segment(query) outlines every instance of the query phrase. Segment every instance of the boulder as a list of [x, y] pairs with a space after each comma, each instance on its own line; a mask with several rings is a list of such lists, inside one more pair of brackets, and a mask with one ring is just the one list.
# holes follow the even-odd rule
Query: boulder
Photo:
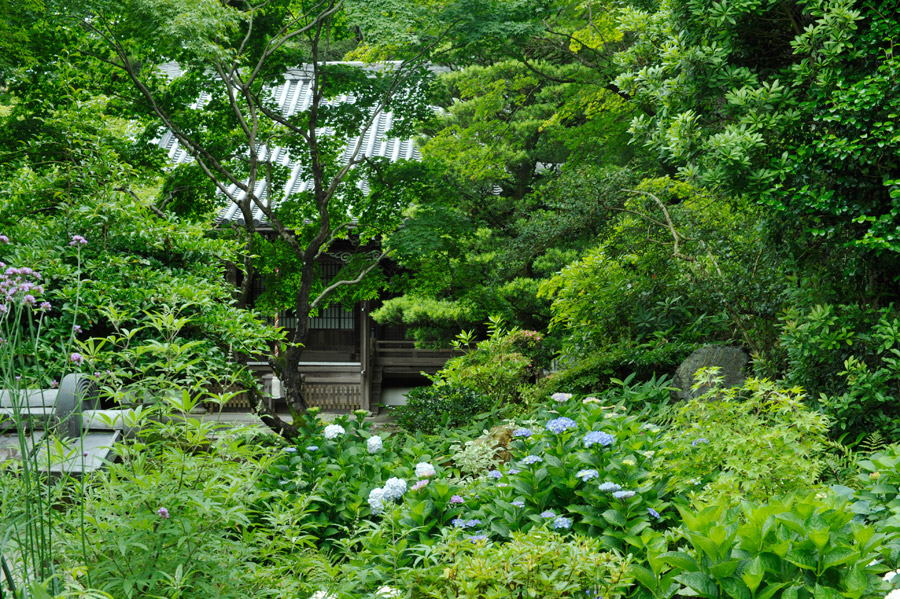
[[681, 400], [689, 399], [699, 396], [709, 390], [708, 386], [703, 386], [694, 392], [691, 388], [694, 383], [694, 376], [697, 371], [702, 368], [716, 367], [720, 369], [719, 376], [723, 377], [723, 387], [728, 388], [742, 385], [746, 379], [745, 368], [749, 360], [747, 353], [741, 347], [725, 346], [714, 346], [710, 345], [698, 349], [688, 356], [677, 369], [672, 385], [678, 389], [675, 393], [676, 397]]

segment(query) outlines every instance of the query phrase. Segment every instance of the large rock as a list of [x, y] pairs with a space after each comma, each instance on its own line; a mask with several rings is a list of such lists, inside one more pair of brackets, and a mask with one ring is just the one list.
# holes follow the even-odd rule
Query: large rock
[[694, 383], [694, 376], [697, 371], [702, 368], [716, 367], [720, 369], [719, 376], [723, 377], [723, 387], [728, 388], [742, 385], [746, 378], [744, 370], [749, 360], [748, 356], [741, 347], [721, 346], [706, 346], [696, 350], [678, 367], [672, 384], [679, 390], [674, 393], [678, 399], [688, 399], [696, 397], [708, 391], [708, 386], [704, 386], [694, 391], [690, 390]]

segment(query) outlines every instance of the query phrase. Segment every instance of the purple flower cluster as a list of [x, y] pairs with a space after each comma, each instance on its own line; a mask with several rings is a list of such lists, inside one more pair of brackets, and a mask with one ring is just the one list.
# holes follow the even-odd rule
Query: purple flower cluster
[[83, 236], [79, 235], [74, 235], [69, 243], [70, 246], [85, 245], [87, 244], [87, 240]]
[[521, 428], [513, 431], [513, 437], [522, 437], [526, 438], [532, 436], [533, 432], [529, 429], [525, 428]]
[[475, 519], [465, 520], [461, 518], [457, 518], [451, 521], [451, 523], [454, 527], [459, 528], [473, 528], [478, 526], [482, 524], [481, 520]]
[[572, 519], [564, 517], [557, 517], [552, 523], [552, 527], [555, 529], [567, 529], [571, 527], [572, 523]]
[[700, 443], [707, 444], [709, 443], [708, 439], [704, 438], [699, 438], [692, 441], [692, 447], [696, 448]]
[[464, 498], [458, 495], [454, 495], [450, 498], [449, 503], [452, 504], [460, 504], [464, 503]]
[[487, 475], [490, 478], [499, 479], [503, 477], [503, 473], [498, 470], [494, 469], [494, 470], [489, 471]]
[[8, 267], [0, 261], [0, 269], [4, 269], [0, 273], [0, 314], [8, 314], [10, 304], [17, 303], [46, 312], [51, 308], [49, 302], [40, 302], [36, 296], [43, 294], [45, 290], [40, 282], [42, 274], [28, 267], [17, 268], [13, 267]]
[[583, 440], [585, 448], [588, 448], [596, 444], [606, 447], [613, 443], [615, 439], [613, 435], [600, 431], [592, 431], [584, 435]]
[[558, 434], [570, 429], [577, 428], [577, 423], [569, 417], [559, 417], [551, 420], [547, 422], [546, 427], [547, 430], [553, 433]]
[[522, 464], [527, 465], [531, 465], [536, 463], [543, 462], [543, 458], [539, 456], [535, 455], [529, 455], [522, 459]]

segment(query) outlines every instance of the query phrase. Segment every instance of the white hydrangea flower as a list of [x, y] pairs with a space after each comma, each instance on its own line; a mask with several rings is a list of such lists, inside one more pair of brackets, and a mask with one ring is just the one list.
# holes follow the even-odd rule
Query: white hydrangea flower
[[899, 574], [900, 574], [900, 570], [896, 570], [887, 573], [883, 576], [883, 580], [889, 583], [892, 583], [895, 577]]
[[368, 438], [367, 441], [367, 449], [370, 454], [375, 454], [381, 451], [383, 447], [383, 441], [380, 436], [376, 435]]
[[368, 502], [373, 513], [377, 515], [383, 512], [384, 508], [384, 501], [385, 489], [381, 488], [375, 488], [370, 493], [368, 497]]
[[329, 440], [333, 439], [341, 435], [345, 434], [345, 429], [340, 425], [333, 424], [325, 427], [324, 432], [324, 437]]
[[436, 473], [434, 466], [429, 463], [421, 462], [416, 465], [415, 469], [415, 473], [418, 478], [427, 478], [435, 475]]
[[900, 599], [900, 589], [895, 589], [891, 591], [885, 596], [885, 599]]
[[382, 586], [376, 591], [375, 596], [376, 598], [393, 599], [397, 599], [402, 597], [402, 592], [398, 589], [388, 586]]
[[395, 501], [400, 499], [407, 490], [407, 485], [405, 480], [393, 477], [385, 481], [383, 499], [389, 501]]

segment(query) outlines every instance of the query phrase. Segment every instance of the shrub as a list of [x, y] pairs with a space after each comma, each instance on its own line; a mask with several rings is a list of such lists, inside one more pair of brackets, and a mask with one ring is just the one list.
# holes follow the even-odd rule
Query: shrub
[[789, 310], [785, 316], [781, 343], [787, 357], [787, 380], [806, 389], [833, 420], [833, 429], [838, 434], [848, 432], [853, 435], [863, 432], [877, 431], [887, 438], [896, 438], [900, 433], [900, 406], [897, 401], [897, 391], [900, 380], [900, 318], [893, 307], [875, 310], [853, 305], [836, 305], [824, 304], [815, 306], [804, 312], [798, 309]]
[[554, 392], [565, 391], [585, 394], [601, 392], [617, 385], [615, 380], [648, 381], [664, 375], [673, 375], [682, 361], [702, 344], [682, 342], [656, 342], [635, 347], [620, 345], [601, 352], [593, 353], [538, 381], [528, 395], [529, 402], [533, 402], [538, 398], [547, 397]]
[[519, 597], [539, 597], [546, 599], [577, 597], [600, 597], [615, 598], [623, 594], [630, 579], [627, 561], [615, 554], [607, 552], [596, 539], [566, 537], [541, 528], [536, 528], [526, 533], [514, 533], [508, 542], [494, 543], [484, 540], [459, 539], [438, 547], [433, 558], [436, 566], [408, 571], [403, 578], [406, 585], [416, 589], [416, 596], [480, 599]]
[[473, 389], [453, 384], [436, 384], [429, 387], [420, 387], [412, 389], [407, 395], [407, 405], [394, 408], [398, 424], [407, 430], [413, 432], [420, 431], [434, 435], [440, 428], [456, 427], [471, 422], [474, 417], [491, 409], [496, 402], [491, 397]]
[[649, 569], [639, 565], [633, 565], [634, 576], [652, 597], [691, 596], [707, 599], [746, 599], [778, 596], [787, 599], [838, 598], [856, 599], [882, 593], [890, 587], [876, 574], [887, 569], [877, 561], [882, 537], [871, 528], [854, 523], [854, 514], [846, 509], [844, 502], [805, 495], [776, 500], [760, 505], [744, 501], [739, 508], [727, 509], [725, 504], [712, 505], [698, 512], [680, 509], [687, 546], [680, 546], [677, 550], [652, 554], [648, 560]]
[[819, 455], [824, 446], [828, 418], [806, 407], [799, 389], [784, 389], [765, 379], [748, 379], [742, 387], [722, 389], [717, 386], [722, 381], [715, 376], [716, 368], [698, 372], [698, 381], [714, 385], [708, 392], [679, 406], [671, 417], [671, 427], [665, 434], [666, 443], [660, 452], [657, 478], [667, 479], [672, 490], [690, 495], [698, 500], [735, 503], [743, 499], [752, 501], [812, 487], [820, 470]]

